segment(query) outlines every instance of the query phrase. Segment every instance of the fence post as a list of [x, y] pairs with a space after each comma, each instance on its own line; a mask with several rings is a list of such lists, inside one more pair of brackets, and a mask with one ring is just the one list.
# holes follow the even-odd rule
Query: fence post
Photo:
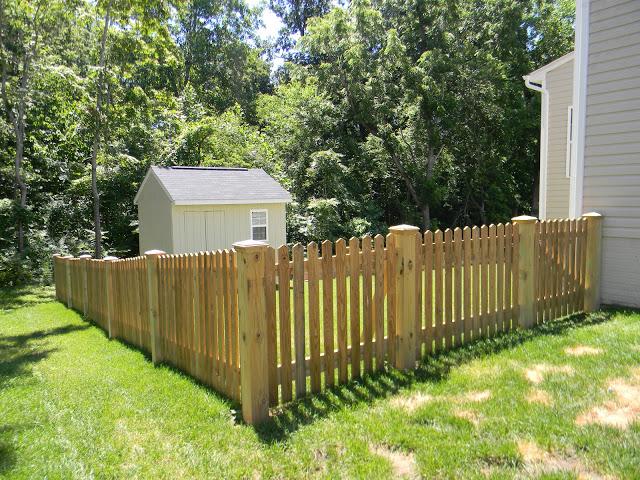
[[524, 215], [512, 218], [512, 222], [518, 225], [519, 237], [519, 262], [518, 266], [519, 278], [518, 294], [519, 314], [518, 322], [520, 327], [527, 328], [532, 328], [535, 324], [535, 299], [536, 293], [535, 288], [535, 259], [534, 255], [535, 229], [537, 218]]
[[244, 420], [249, 424], [257, 424], [269, 418], [268, 352], [267, 343], [267, 309], [265, 275], [265, 264], [268, 245], [263, 242], [248, 240], [234, 243], [237, 256], [238, 315], [240, 340], [239, 344], [242, 412]]
[[418, 227], [409, 225], [398, 225], [388, 228], [393, 238], [393, 245], [395, 258], [394, 281], [396, 296], [395, 306], [396, 314], [396, 330], [395, 334], [396, 350], [394, 362], [394, 366], [399, 369], [406, 370], [415, 368], [416, 356], [416, 343], [419, 332], [416, 332], [416, 280], [415, 269], [421, 266], [416, 265], [417, 253], [416, 235], [420, 232]]
[[55, 288], [56, 298], [59, 302], [61, 300], [60, 295], [60, 277], [61, 273], [59, 270], [60, 265], [59, 260], [63, 255], [57, 253], [52, 255], [53, 261], [53, 280]]
[[65, 261], [65, 266], [66, 288], [66, 295], [67, 293], [66, 303], [68, 308], [73, 308], [72, 297], [71, 271], [71, 261], [74, 257], [72, 255], [68, 255], [64, 257]]
[[79, 257], [81, 261], [82, 271], [82, 290], [83, 288], [82, 312], [84, 317], [87, 317], [88, 309], [88, 262], [92, 257], [88, 254], [84, 254]]
[[158, 329], [159, 325], [158, 292], [158, 275], [157, 271], [158, 261], [158, 257], [166, 253], [161, 250], [150, 250], [145, 252], [147, 267], [147, 284], [149, 308], [149, 325], [151, 336], [151, 349], [152, 361], [155, 365], [161, 361], [160, 337]]
[[112, 271], [111, 264], [113, 261], [118, 259], [118, 257], [112, 256], [107, 256], [102, 259], [105, 263], [105, 295], [106, 299], [107, 319], [107, 330], [109, 339], [113, 338], [112, 331], [112, 326], [113, 308], [112, 304], [113, 300], [113, 292]]
[[586, 257], [585, 282], [584, 312], [592, 312], [600, 308], [601, 288], [600, 276], [601, 276], [602, 227], [603, 219], [602, 215], [595, 212], [591, 212], [583, 215], [587, 222]]

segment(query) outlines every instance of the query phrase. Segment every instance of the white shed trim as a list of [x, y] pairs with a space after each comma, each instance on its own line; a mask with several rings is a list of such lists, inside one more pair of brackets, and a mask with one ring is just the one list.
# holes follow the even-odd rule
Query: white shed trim
[[289, 198], [282, 198], [280, 199], [266, 199], [262, 200], [258, 199], [247, 199], [225, 200], [197, 200], [189, 201], [185, 200], [177, 201], [172, 201], [172, 205], [231, 205], [236, 204], [240, 205], [249, 204], [270, 204], [287, 203], [291, 203], [292, 200]]
[[153, 171], [153, 169], [149, 168], [134, 198], [134, 205], [138, 205], [139, 196], [142, 192], [145, 185], [151, 175], [155, 177], [168, 199], [173, 203], [171, 196], [162, 182], [158, 179], [156, 174]]

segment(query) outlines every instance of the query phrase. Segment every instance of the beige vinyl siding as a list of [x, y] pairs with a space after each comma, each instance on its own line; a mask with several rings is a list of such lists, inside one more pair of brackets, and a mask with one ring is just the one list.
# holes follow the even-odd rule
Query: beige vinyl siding
[[138, 199], [139, 241], [140, 253], [153, 249], [159, 249], [169, 253], [173, 251], [172, 234], [171, 211], [172, 205], [166, 193], [154, 175], [149, 175], [146, 181]]
[[568, 108], [572, 103], [573, 89], [573, 60], [568, 62], [546, 73], [546, 88], [549, 96], [548, 111], [547, 154], [546, 218], [565, 218], [569, 216], [569, 202], [570, 182], [566, 175], [567, 145], [567, 130]]
[[[251, 239], [250, 216], [251, 210], [267, 210], [268, 214], [267, 242], [275, 248], [286, 243], [286, 216], [284, 203], [270, 203], [268, 204], [221, 205], [174, 205], [171, 210], [173, 219], [173, 237], [175, 241], [175, 248], [174, 253], [183, 253], [204, 250], [231, 248], [234, 242]], [[223, 229], [207, 228], [207, 222], [211, 218], [216, 222], [222, 218]], [[192, 218], [185, 222], [185, 216]]]
[[590, 1], [588, 65], [587, 70], [586, 129], [584, 161], [583, 212], [595, 211], [604, 214], [602, 288], [603, 302], [640, 306], [640, 1], [616, 0], [596, 1]]

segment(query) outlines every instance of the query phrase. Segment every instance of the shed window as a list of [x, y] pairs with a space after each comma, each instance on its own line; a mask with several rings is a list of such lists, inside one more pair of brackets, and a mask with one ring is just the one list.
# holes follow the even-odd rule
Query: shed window
[[267, 210], [251, 210], [250, 217], [251, 215], [251, 236], [252, 240], [268, 240], [267, 235], [268, 217]]
[[566, 177], [571, 179], [571, 161], [573, 146], [573, 107], [569, 105], [568, 109], [567, 120], [567, 131], [566, 166]]

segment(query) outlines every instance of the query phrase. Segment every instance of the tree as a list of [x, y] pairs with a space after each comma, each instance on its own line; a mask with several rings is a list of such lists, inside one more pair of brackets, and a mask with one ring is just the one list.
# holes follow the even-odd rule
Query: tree
[[331, 0], [269, 0], [269, 6], [274, 13], [281, 19], [284, 25], [279, 33], [278, 45], [281, 49], [286, 51], [291, 50], [294, 46], [295, 39], [306, 35], [307, 24], [310, 18], [323, 16], [329, 12], [332, 6]]
[[27, 181], [24, 174], [24, 163], [26, 128], [33, 76], [37, 73], [33, 71], [42, 67], [39, 63], [44, 50], [53, 49], [58, 44], [60, 29], [71, 12], [66, 9], [74, 5], [61, 2], [8, 0], [0, 0], [0, 55], [1, 83], [0, 90], [6, 119], [12, 128], [15, 139], [14, 152], [14, 182], [15, 186], [17, 247], [19, 254], [23, 254], [25, 249], [25, 239], [27, 199]]

